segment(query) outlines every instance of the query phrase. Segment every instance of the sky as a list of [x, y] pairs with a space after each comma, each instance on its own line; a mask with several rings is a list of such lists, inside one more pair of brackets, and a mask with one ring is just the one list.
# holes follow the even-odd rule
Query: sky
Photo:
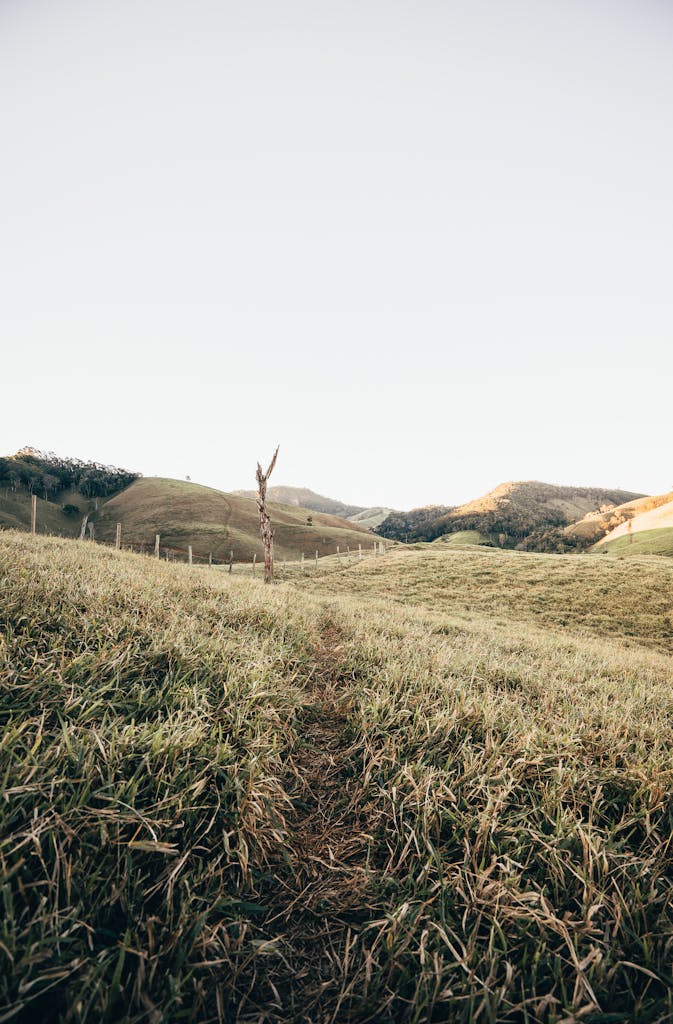
[[305, 486], [348, 502], [401, 508], [466, 501], [509, 479], [663, 492], [673, 488], [671, 394], [673, 358], [673, 5], [666, 0], [338, 0], [114, 0], [0, 0], [0, 455], [30, 446], [161, 476], [184, 477], [226, 490], [254, 486], [255, 464], [281, 449], [271, 483]]

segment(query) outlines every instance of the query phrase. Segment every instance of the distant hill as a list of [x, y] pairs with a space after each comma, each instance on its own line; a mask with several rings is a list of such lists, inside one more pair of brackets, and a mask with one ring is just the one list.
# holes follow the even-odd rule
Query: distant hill
[[594, 549], [598, 551], [608, 551], [625, 555], [654, 554], [673, 555], [673, 492], [646, 501], [632, 503], [630, 508], [622, 505], [622, 516], [625, 508], [633, 514], [612, 527], [598, 542]]
[[[369, 529], [374, 529], [390, 515], [393, 510], [385, 507], [365, 507], [346, 504], [338, 500], [321, 495], [307, 488], [303, 488], [280, 485], [269, 487], [267, 494], [269, 501], [330, 514], [357, 523]], [[244, 497], [255, 500], [258, 492], [252, 490], [239, 490], [231, 492], [236, 496]]]
[[642, 496], [620, 490], [556, 486], [536, 481], [503, 483], [482, 497], [457, 507], [429, 507], [391, 515], [377, 529], [378, 533], [391, 539], [406, 541], [432, 541], [444, 535], [466, 531], [475, 531], [483, 536], [485, 542], [505, 547], [525, 547], [546, 549], [546, 534], [564, 527], [596, 510], [612, 507]]
[[[346, 519], [366, 511], [365, 507], [346, 504], [340, 501], [319, 494], [307, 488], [284, 486], [280, 485], [268, 487], [267, 496], [269, 501], [291, 506], [295, 506], [337, 516]], [[237, 490], [230, 493], [235, 495], [255, 500], [258, 493], [254, 490]]]
[[[644, 496], [615, 506], [602, 512], [591, 513], [566, 528], [565, 532], [570, 537], [579, 539], [585, 547], [596, 544], [618, 527], [673, 501], [673, 491], [662, 495]], [[649, 525], [641, 528], [649, 529]], [[624, 526], [625, 533], [628, 527]]]

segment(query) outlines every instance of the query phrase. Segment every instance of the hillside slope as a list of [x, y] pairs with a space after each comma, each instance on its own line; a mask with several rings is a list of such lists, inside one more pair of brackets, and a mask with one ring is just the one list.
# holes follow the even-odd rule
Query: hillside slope
[[654, 510], [673, 501], [673, 491], [661, 495], [643, 496], [602, 511], [591, 512], [579, 521], [568, 526], [564, 532], [570, 537], [575, 537], [582, 541], [585, 546], [598, 543], [601, 539], [621, 525], [643, 514]]
[[[93, 517], [96, 539], [110, 543], [114, 541], [117, 522], [121, 522], [123, 543], [154, 545], [155, 534], [160, 534], [162, 546], [184, 552], [190, 544], [196, 557], [206, 558], [211, 551], [217, 560], [226, 560], [233, 548], [235, 561], [250, 560], [255, 552], [261, 559], [263, 548], [259, 534], [259, 513], [253, 500], [189, 482], [160, 478], [141, 478], [105, 503]], [[321, 554], [334, 553], [338, 544], [342, 550], [370, 544], [370, 534], [366, 529], [333, 516], [272, 503], [271, 510], [276, 558], [298, 559], [303, 551], [311, 558], [317, 550]]]
[[[372, 531], [395, 510], [385, 507], [365, 507], [346, 504], [338, 500], [321, 495], [307, 488], [280, 485], [269, 488], [267, 493], [270, 501], [290, 506], [295, 506], [336, 516], [358, 524]], [[257, 493], [253, 490], [238, 490], [231, 493], [238, 496], [255, 499]]]
[[[267, 492], [268, 500], [280, 504], [299, 507], [338, 516], [347, 519], [367, 510], [363, 506], [350, 505], [337, 500], [321, 495], [307, 488], [280, 485], [269, 487]], [[235, 496], [256, 499], [256, 490], [236, 490], [231, 493]]]
[[557, 486], [535, 481], [503, 483], [482, 497], [454, 508], [441, 507], [415, 510], [390, 516], [381, 525], [376, 532], [392, 539], [413, 541], [418, 540], [431, 541], [442, 535], [460, 531], [478, 531], [502, 546], [514, 546], [537, 532], [567, 525], [604, 506], [614, 506], [641, 496], [633, 493], [610, 489]]
[[618, 551], [622, 554], [673, 554], [673, 546], [671, 542], [673, 535], [673, 499], [656, 506], [639, 511], [633, 517], [624, 521], [608, 532], [597, 544], [595, 550], [599, 551], [608, 550], [612, 552]]

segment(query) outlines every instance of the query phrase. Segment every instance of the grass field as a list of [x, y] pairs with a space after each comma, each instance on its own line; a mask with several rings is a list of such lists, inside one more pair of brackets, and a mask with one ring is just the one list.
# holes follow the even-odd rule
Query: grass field
[[671, 687], [673, 568], [662, 562], [420, 547], [361, 563], [330, 560], [273, 588], [236, 575], [163, 563], [98, 547], [7, 532], [0, 536], [0, 696], [3, 799], [0, 803], [0, 1020], [72, 1022], [410, 1022], [662, 1022], [673, 1017], [673, 698]]
[[626, 557], [643, 556], [648, 555], [673, 556], [673, 528], [659, 528], [650, 530], [642, 530], [628, 534], [623, 534], [615, 539], [602, 542], [597, 550], [606, 551], [611, 554]]

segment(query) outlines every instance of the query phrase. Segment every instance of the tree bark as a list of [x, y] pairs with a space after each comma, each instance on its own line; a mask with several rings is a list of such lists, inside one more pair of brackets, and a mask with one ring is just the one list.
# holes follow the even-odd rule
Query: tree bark
[[266, 505], [267, 483], [276, 463], [279, 448], [277, 447], [266, 473], [264, 473], [258, 461], [256, 475], [258, 487], [258, 494], [257, 503], [260, 515], [260, 528], [261, 536], [264, 547], [264, 584], [272, 583], [274, 574], [273, 531]]

